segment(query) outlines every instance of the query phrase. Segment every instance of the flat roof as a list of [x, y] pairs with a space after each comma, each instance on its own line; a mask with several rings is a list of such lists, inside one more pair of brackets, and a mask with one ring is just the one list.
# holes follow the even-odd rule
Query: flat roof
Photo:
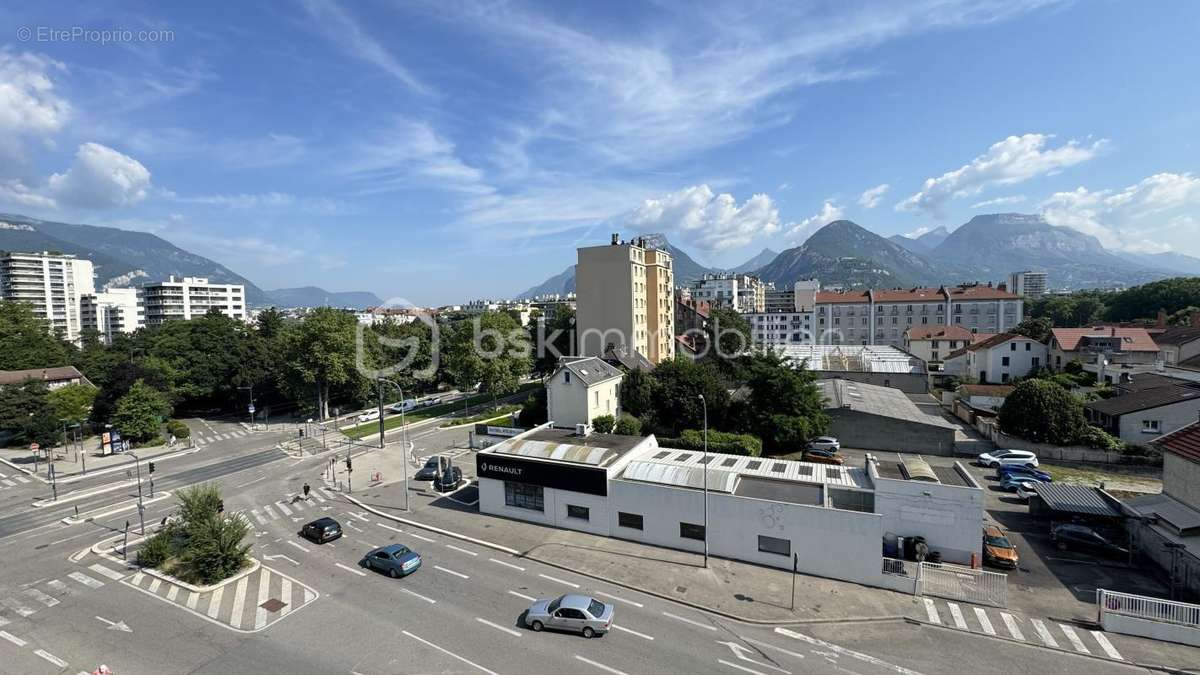
[[754, 476], [743, 476], [738, 482], [734, 493], [739, 496], [805, 505], [822, 506], [824, 502], [823, 490], [820, 484], [799, 483], [792, 481], [784, 481], [761, 478]]
[[[743, 456], [708, 452], [709, 489], [732, 493], [738, 490], [738, 478], [753, 477], [798, 483], [865, 489], [873, 489], [873, 484], [865, 469], [859, 467], [829, 465], [781, 459]], [[620, 476], [624, 479], [684, 487], [703, 488], [704, 452], [661, 447], [646, 452], [630, 462]]]
[[871, 372], [905, 374], [923, 374], [927, 372], [925, 362], [909, 353], [889, 345], [789, 345], [773, 347], [777, 352], [789, 358], [796, 364], [806, 362], [809, 370], [822, 371]]
[[645, 437], [593, 433], [585, 437], [578, 436], [573, 430], [546, 427], [501, 443], [481, 451], [498, 454], [603, 467], [607, 467], [617, 459], [645, 442]]
[[954, 425], [938, 416], [924, 412], [908, 396], [898, 389], [894, 388], [833, 378], [816, 380], [828, 409], [849, 409], [860, 412], [940, 427], [954, 429]]
[[1086, 515], [1114, 517], [1121, 517], [1122, 513], [1104, 497], [1101, 489], [1081, 485], [1058, 483], [1039, 483], [1037, 487], [1038, 497], [1050, 508], [1056, 511]]

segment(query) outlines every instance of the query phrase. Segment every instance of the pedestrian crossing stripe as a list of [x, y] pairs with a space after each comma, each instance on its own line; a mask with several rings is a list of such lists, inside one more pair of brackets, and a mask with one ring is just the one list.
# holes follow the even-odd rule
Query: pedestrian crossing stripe
[[14, 481], [7, 479], [3, 479], [1, 482], [7, 486], [10, 487], [14, 487], [17, 485]]
[[92, 589], [103, 587], [104, 583], [81, 572], [76, 571], [68, 574], [68, 577]]
[[29, 478], [22, 476], [18, 475], [13, 477], [21, 483], [27, 483], [31, 482]]
[[1075, 651], [1081, 653], [1086, 653], [1090, 654], [1090, 652], [1083, 643], [1073, 628], [1067, 625], [1059, 623], [1059, 627], [1067, 637]]
[[[998, 612], [1010, 638], [1023, 642], [1027, 641], [1020, 622], [1027, 619], [1038, 639], [1044, 646], [1056, 649], [1063, 649], [1051, 626], [1056, 626], [1066, 638], [1075, 652], [1082, 654], [1092, 654], [1077, 630], [1071, 626], [1063, 623], [1049, 624], [1041, 619], [1030, 617], [1020, 617], [1008, 612]], [[1125, 660], [1103, 631], [1087, 631], [1107, 657], [1114, 660]], [[953, 602], [945, 602], [956, 629], [968, 631], [972, 630], [960, 605]], [[983, 607], [972, 607], [977, 622], [982, 632], [990, 636], [998, 636], [997, 630]], [[922, 598], [928, 618], [928, 623], [936, 625], [944, 625], [935, 602], [930, 598]]]
[[941, 621], [933, 600], [929, 598], [925, 598], [924, 600], [929, 621], [935, 624], [941, 625]]
[[88, 568], [94, 571], [113, 580], [121, 580], [126, 575], [112, 570], [100, 564], [97, 563], [92, 565]]
[[275, 506], [286, 516], [292, 516], [292, 511], [288, 507], [281, 502], [275, 502]]
[[1039, 637], [1046, 646], [1058, 648], [1058, 644], [1043, 621], [1035, 618], [1031, 618], [1031, 622]]
[[48, 608], [60, 604], [60, 601], [35, 588], [26, 589], [24, 593], [28, 596], [44, 605]]
[[1001, 617], [1005, 624], [1009, 632], [1015, 639], [1024, 641], [1024, 637], [1014, 617], [1010, 613], [1001, 612]]
[[986, 611], [981, 608], [977, 607], [974, 610], [981, 626], [984, 632], [989, 635], [996, 635], [996, 632], [990, 621], [990, 619], [986, 613]]
[[965, 620], [959, 606], [953, 603], [947, 603], [956, 627], [961, 630], [967, 630], [968, 628]]
[[1123, 658], [1108, 639], [1106, 635], [1099, 631], [1090, 631], [1096, 641], [1111, 659], [1123, 660]]

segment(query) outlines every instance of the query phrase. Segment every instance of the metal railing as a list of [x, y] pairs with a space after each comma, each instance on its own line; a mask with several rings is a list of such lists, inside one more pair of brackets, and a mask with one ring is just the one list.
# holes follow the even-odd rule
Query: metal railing
[[1101, 624], [1105, 614], [1115, 614], [1153, 621], [1180, 625], [1200, 629], [1200, 605], [1184, 603], [1151, 597], [1098, 589], [1097, 594], [1097, 603]]

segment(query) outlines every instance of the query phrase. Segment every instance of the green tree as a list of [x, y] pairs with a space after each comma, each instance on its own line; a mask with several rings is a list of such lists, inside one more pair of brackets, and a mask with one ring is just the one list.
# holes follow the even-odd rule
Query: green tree
[[548, 321], [539, 321], [541, 317], [531, 318], [529, 329], [530, 333], [530, 342], [534, 349], [533, 371], [545, 375], [552, 373], [557, 366], [560, 357], [577, 355], [574, 341], [576, 316], [575, 311], [564, 305], [557, 310], [553, 319]]
[[627, 413], [622, 413], [617, 419], [613, 434], [635, 436], [641, 435], [642, 429], [641, 421], [637, 418]]
[[69, 364], [69, 352], [67, 344], [50, 332], [48, 323], [34, 315], [31, 307], [26, 304], [0, 300], [0, 370], [20, 370], [61, 366]]
[[79, 424], [88, 419], [98, 391], [95, 387], [82, 383], [63, 386], [49, 392], [48, 398], [55, 411], [56, 419], [67, 421], [70, 425]]
[[636, 417], [642, 417], [653, 411], [655, 396], [655, 378], [649, 373], [637, 368], [626, 373], [619, 389], [621, 409]]
[[[709, 428], [721, 428], [729, 405], [729, 395], [715, 368], [706, 362], [694, 362], [685, 358], [680, 357], [673, 360], [661, 362], [652, 373], [656, 383], [654, 390], [653, 420], [656, 426], [669, 431], [672, 436], [685, 429], [702, 428], [706, 404]], [[704, 395], [704, 402], [699, 398]]]
[[1037, 318], [1028, 318], [1024, 320], [1011, 330], [1010, 332], [1028, 337], [1043, 343], [1048, 343], [1050, 339], [1053, 324], [1048, 317], [1039, 317]]
[[469, 388], [478, 382], [482, 389], [498, 396], [517, 391], [520, 377], [528, 374], [532, 365], [527, 334], [515, 319], [503, 312], [486, 312], [478, 316], [455, 323], [450, 331], [449, 344], [444, 352], [443, 366], [454, 384], [461, 388]]
[[780, 452], [797, 449], [810, 439], [822, 433], [828, 428], [829, 419], [824, 410], [824, 402], [816, 381], [816, 376], [803, 364], [793, 367], [790, 362], [770, 352], [751, 356], [748, 366], [750, 394], [739, 408], [738, 418], [742, 420], [747, 429], [759, 436], [767, 452]]
[[538, 388], [525, 401], [519, 413], [518, 423], [521, 427], [530, 428], [546, 423], [548, 419], [547, 394], [545, 388]]
[[160, 426], [171, 413], [171, 407], [164, 396], [140, 379], [118, 401], [112, 419], [113, 424], [121, 433], [123, 437], [138, 442], [145, 442], [160, 436]]
[[1081, 400], [1059, 384], [1051, 380], [1029, 379], [1021, 382], [1006, 399], [999, 412], [999, 421], [1003, 432], [1032, 441], [1064, 445], [1072, 444], [1081, 436], [1087, 425]]
[[22, 384], [0, 387], [0, 430], [12, 432], [11, 444], [38, 443], [45, 447], [51, 447], [61, 442], [62, 426], [50, 401], [48, 391], [45, 385], [38, 381], [31, 380]]
[[750, 323], [739, 313], [731, 309], [715, 308], [710, 310], [710, 316], [705, 328], [709, 349], [706, 359], [716, 364], [722, 373], [729, 377], [737, 377], [738, 366], [743, 356], [750, 351], [752, 345]]
[[1163, 309], [1170, 315], [1192, 306], [1200, 306], [1200, 277], [1179, 277], [1152, 282], [1113, 294], [1107, 301], [1104, 317], [1111, 321], [1130, 321], [1141, 318], [1153, 318], [1159, 309]]
[[357, 321], [354, 316], [331, 308], [317, 308], [309, 313], [300, 324], [288, 331], [284, 339], [283, 385], [286, 391], [297, 400], [311, 400], [315, 397], [317, 414], [323, 419], [328, 416], [332, 390], [336, 388], [348, 389], [348, 385], [357, 385], [364, 390], [359, 395], [364, 397], [370, 386], [357, 371], [355, 365]]

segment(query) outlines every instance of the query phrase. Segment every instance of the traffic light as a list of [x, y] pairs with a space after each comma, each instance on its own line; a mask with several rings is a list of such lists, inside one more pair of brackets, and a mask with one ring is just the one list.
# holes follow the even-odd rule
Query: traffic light
[[352, 472], [352, 461], [350, 457], [348, 457], [345, 461], [347, 472]]
[[155, 463], [153, 462], [149, 462], [148, 465], [148, 470], [151, 475], [155, 472]]

